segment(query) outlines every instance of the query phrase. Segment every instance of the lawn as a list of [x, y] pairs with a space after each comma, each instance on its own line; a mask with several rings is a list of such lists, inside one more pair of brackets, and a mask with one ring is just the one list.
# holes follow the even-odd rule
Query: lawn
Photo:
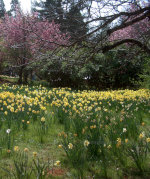
[[142, 89], [136, 91], [130, 90], [102, 91], [73, 91], [69, 88], [56, 88], [50, 89], [40, 86], [23, 86], [4, 84], [0, 86], [0, 176], [2, 178], [81, 178], [112, 178], [117, 179], [125, 177], [134, 178], [150, 178], [150, 132], [149, 128], [150, 124], [150, 90]]
[[19, 78], [17, 77], [13, 77], [5, 75], [0, 75], [0, 77], [2, 80], [2, 82], [13, 83], [17, 83]]

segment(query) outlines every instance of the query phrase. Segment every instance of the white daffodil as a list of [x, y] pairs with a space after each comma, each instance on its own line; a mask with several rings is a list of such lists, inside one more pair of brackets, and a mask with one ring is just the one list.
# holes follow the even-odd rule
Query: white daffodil
[[7, 129], [6, 132], [8, 135], [11, 131], [11, 129]]
[[123, 128], [123, 131], [124, 133], [128, 131], [127, 130], [126, 128]]

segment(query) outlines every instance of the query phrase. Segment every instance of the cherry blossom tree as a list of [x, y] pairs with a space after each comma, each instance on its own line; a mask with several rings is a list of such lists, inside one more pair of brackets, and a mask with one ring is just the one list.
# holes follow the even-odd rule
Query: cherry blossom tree
[[[117, 42], [126, 42], [124, 41], [131, 43], [129, 42], [134, 43], [143, 48], [149, 52], [148, 45], [149, 45], [150, 35], [150, 21], [149, 17], [148, 17], [144, 19], [135, 23], [131, 24], [131, 25], [121, 29], [114, 31], [110, 36], [110, 41], [112, 42], [116, 41]], [[131, 5], [130, 10], [129, 8], [129, 13], [131, 13], [135, 11], [139, 10], [139, 7], [135, 6], [136, 5]], [[133, 18], [128, 18], [122, 20], [124, 21], [128, 21], [126, 22], [133, 21], [135, 17], [131, 17]]]
[[19, 66], [19, 83], [22, 83], [22, 79], [24, 74], [24, 79], [26, 83], [28, 74], [26, 69], [25, 69], [28, 64], [34, 60], [35, 60], [38, 55], [43, 52], [46, 53], [46, 51], [53, 50], [68, 43], [69, 37], [67, 34], [61, 32], [59, 28], [59, 25], [54, 23], [54, 22], [49, 23], [48, 21], [44, 19], [39, 21], [38, 16], [36, 13], [31, 15], [27, 14], [26, 16], [19, 8], [16, 11], [16, 15], [15, 17], [11, 16], [11, 17], [6, 14], [4, 19], [0, 24], [0, 32], [1, 30], [0, 36], [2, 40], [3, 43], [1, 44], [5, 49], [6, 54], [7, 58], [11, 64]]

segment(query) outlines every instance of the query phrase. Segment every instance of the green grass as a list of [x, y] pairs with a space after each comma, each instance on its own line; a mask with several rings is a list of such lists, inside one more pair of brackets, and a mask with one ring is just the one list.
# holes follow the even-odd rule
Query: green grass
[[[49, 126], [49, 128], [48, 132], [45, 137], [44, 135], [43, 142], [42, 144], [37, 133], [37, 130], [36, 130], [39, 126], [39, 124], [38, 123], [34, 123], [34, 125], [29, 124], [29, 128], [25, 131], [21, 131], [16, 134], [18, 135], [15, 135], [15, 139], [18, 139], [14, 141], [14, 146], [18, 146], [19, 147], [19, 151], [15, 153], [12, 149], [10, 154], [7, 153], [6, 150], [3, 150], [0, 154], [0, 159], [1, 157], [0, 164], [0, 168], [1, 170], [0, 175], [2, 178], [4, 173], [6, 174], [1, 167], [10, 168], [14, 169], [13, 163], [14, 157], [14, 153], [16, 156], [19, 152], [24, 151], [25, 147], [29, 149], [28, 154], [29, 159], [29, 163], [31, 163], [33, 159], [33, 152], [37, 152], [37, 156], [40, 160], [44, 161], [43, 163], [48, 161], [49, 159], [51, 162], [51, 164], [58, 160], [64, 161], [65, 155], [64, 151], [59, 149], [58, 146], [60, 143], [60, 139], [57, 137], [59, 132], [63, 130], [63, 126], [59, 124], [53, 124]], [[67, 169], [63, 169], [64, 168], [63, 164], [61, 167], [66, 173]], [[58, 168], [56, 167], [51, 165], [51, 168]], [[53, 177], [56, 178], [58, 177]]]
[[17, 83], [18, 81], [18, 77], [13, 77], [4, 75], [0, 75], [0, 77], [4, 82], [13, 83]]

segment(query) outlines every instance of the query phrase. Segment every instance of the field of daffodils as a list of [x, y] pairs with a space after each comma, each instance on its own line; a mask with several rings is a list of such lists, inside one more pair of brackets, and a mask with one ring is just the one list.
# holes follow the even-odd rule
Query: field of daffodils
[[[61, 178], [110, 178], [137, 177], [150, 177], [150, 90], [142, 89], [136, 91], [130, 90], [102, 91], [74, 91], [69, 88], [56, 88], [50, 89], [40, 86], [23, 86], [4, 84], [0, 86], [0, 167], [0, 178], [7, 178]], [[48, 143], [50, 143], [49, 139], [58, 142], [53, 142], [54, 148], [55, 158], [48, 160], [42, 152], [38, 153], [38, 147], [33, 149], [30, 144], [38, 146], [43, 152], [47, 145], [46, 153], [51, 154]], [[61, 175], [52, 175], [56, 170], [63, 171]], [[44, 160], [41, 159], [44, 155]]]

